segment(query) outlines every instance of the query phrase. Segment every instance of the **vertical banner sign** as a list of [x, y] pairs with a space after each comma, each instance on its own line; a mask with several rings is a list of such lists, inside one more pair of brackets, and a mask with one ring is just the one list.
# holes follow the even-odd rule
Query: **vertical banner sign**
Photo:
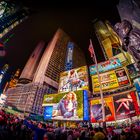
[[123, 119], [131, 117], [137, 114], [136, 113], [137, 108], [135, 108], [137, 103], [136, 100], [136, 95], [135, 97], [134, 92], [130, 93], [127, 93], [114, 96], [113, 97], [114, 104], [115, 108], [116, 115], [116, 119]]
[[140, 78], [138, 78], [134, 80], [134, 84], [136, 88], [137, 92], [140, 92]]
[[134, 91], [133, 90], [130, 94], [133, 100], [134, 105], [136, 113], [136, 115], [139, 115], [140, 114], [139, 109], [139, 108], [136, 95]]
[[53, 106], [46, 106], [44, 109], [44, 120], [50, 120], [52, 118]]
[[72, 42], [68, 42], [67, 49], [67, 53], [65, 65], [65, 70], [68, 71], [66, 70], [71, 70], [72, 68], [73, 63], [72, 62], [72, 58], [73, 54], [74, 44]]
[[89, 119], [89, 113], [88, 108], [89, 110], [88, 99], [88, 91], [84, 90], [83, 92], [84, 102], [84, 113], [83, 120], [88, 121]]
[[[95, 123], [96, 122], [101, 122], [102, 120], [102, 114], [101, 103], [100, 99], [94, 99], [96, 100], [91, 100], [90, 105], [90, 106], [91, 122]], [[108, 98], [104, 98], [105, 115], [105, 120], [108, 121], [114, 121], [115, 119], [115, 115], [113, 101], [112, 97], [106, 97]]]
[[118, 79], [118, 82], [120, 87], [125, 86], [129, 84], [130, 84], [128, 77], [124, 68], [120, 69], [115, 71], [115, 72]]
[[137, 90], [139, 101], [140, 99], [140, 78], [136, 78], [138, 79], [134, 79], [134, 84], [136, 88], [136, 92]]

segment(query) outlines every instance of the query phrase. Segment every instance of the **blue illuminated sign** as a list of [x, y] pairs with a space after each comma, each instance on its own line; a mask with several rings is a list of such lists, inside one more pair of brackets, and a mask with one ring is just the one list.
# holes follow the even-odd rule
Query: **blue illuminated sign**
[[73, 51], [74, 47], [74, 43], [70, 42], [69, 42], [67, 46], [67, 53], [65, 65], [65, 70], [68, 71], [66, 70], [71, 70], [72, 68], [73, 62], [72, 61]]
[[53, 106], [46, 106], [44, 109], [44, 120], [48, 120], [52, 119]]
[[[121, 67], [122, 67], [122, 65], [119, 59], [117, 58], [113, 58], [115, 59], [111, 59], [109, 60], [98, 64], [98, 69], [100, 73], [101, 73], [111, 70]], [[89, 67], [90, 73], [90, 75], [95, 75], [97, 72], [96, 67], [97, 66], [93, 65]]]
[[88, 91], [84, 90], [83, 92], [84, 106], [84, 111], [83, 120], [88, 121], [89, 119], [89, 110], [88, 97]]
[[134, 80], [134, 84], [136, 88], [137, 92], [140, 92], [140, 78], [138, 78]]

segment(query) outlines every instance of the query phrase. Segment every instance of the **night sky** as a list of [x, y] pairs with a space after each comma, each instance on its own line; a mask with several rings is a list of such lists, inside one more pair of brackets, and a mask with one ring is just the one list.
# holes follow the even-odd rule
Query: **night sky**
[[[6, 45], [7, 54], [4, 62], [8, 62], [13, 70], [19, 68], [23, 68], [30, 55], [40, 40], [44, 40], [47, 44], [50, 41], [56, 31], [59, 27], [63, 29], [72, 39], [76, 44], [84, 50], [86, 55], [89, 66], [91, 63], [88, 50], [89, 43], [89, 39], [92, 38], [96, 53], [102, 50], [96, 40], [93, 29], [93, 20], [97, 18], [98, 19], [108, 19], [114, 25], [119, 19], [119, 15], [116, 6], [118, 2], [117, 0], [112, 0], [113, 2], [108, 1], [110, 0], [103, 0], [107, 2], [106, 3], [101, 0], [93, 0], [93, 2], [85, 1], [87, 2], [80, 2], [76, 4], [74, 0], [62, 2], [61, 0], [59, 2], [51, 1], [44, 2], [43, 0], [36, 2], [32, 0], [26, 0], [22, 3], [26, 6], [30, 8], [31, 13], [28, 19], [19, 25], [13, 30], [7, 34], [3, 40], [13, 34], [13, 36], [10, 40]], [[103, 59], [102, 53], [98, 53], [98, 62], [105, 60]]]

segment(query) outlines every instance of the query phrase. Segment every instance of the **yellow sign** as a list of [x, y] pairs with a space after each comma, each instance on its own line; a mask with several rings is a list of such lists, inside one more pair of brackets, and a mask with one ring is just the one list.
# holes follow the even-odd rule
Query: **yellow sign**
[[110, 58], [118, 54], [119, 53], [120, 53], [119, 47], [120, 45], [120, 41], [118, 36], [114, 31], [110, 24], [107, 22], [105, 23], [101, 21], [97, 21], [94, 25], [96, 34], [98, 39], [101, 43], [105, 54], [106, 54], [105, 56], [106, 58]]
[[[109, 90], [119, 87], [119, 85], [116, 75], [114, 71], [110, 71], [105, 73], [100, 74], [101, 83], [102, 85], [102, 89], [103, 91], [108, 90]], [[99, 87], [100, 85], [99, 84], [98, 77], [99, 76], [96, 75], [92, 76], [92, 83], [93, 91], [95, 92], [99, 92], [100, 91]]]

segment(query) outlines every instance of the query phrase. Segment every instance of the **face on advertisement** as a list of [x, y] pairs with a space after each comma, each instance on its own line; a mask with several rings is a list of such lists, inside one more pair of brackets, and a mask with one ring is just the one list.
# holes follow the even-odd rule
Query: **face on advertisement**
[[78, 100], [76, 98], [76, 94], [73, 92], [69, 92], [67, 95], [67, 99], [70, 100]]
[[[63, 97], [59, 102], [57, 108], [58, 111], [61, 112], [61, 116], [63, 116], [63, 118], [68, 118], [72, 117], [76, 115], [75, 113], [77, 108], [77, 98], [75, 93], [73, 92], [69, 92], [69, 93], [63, 96]], [[58, 116], [57, 114], [56, 116]]]

